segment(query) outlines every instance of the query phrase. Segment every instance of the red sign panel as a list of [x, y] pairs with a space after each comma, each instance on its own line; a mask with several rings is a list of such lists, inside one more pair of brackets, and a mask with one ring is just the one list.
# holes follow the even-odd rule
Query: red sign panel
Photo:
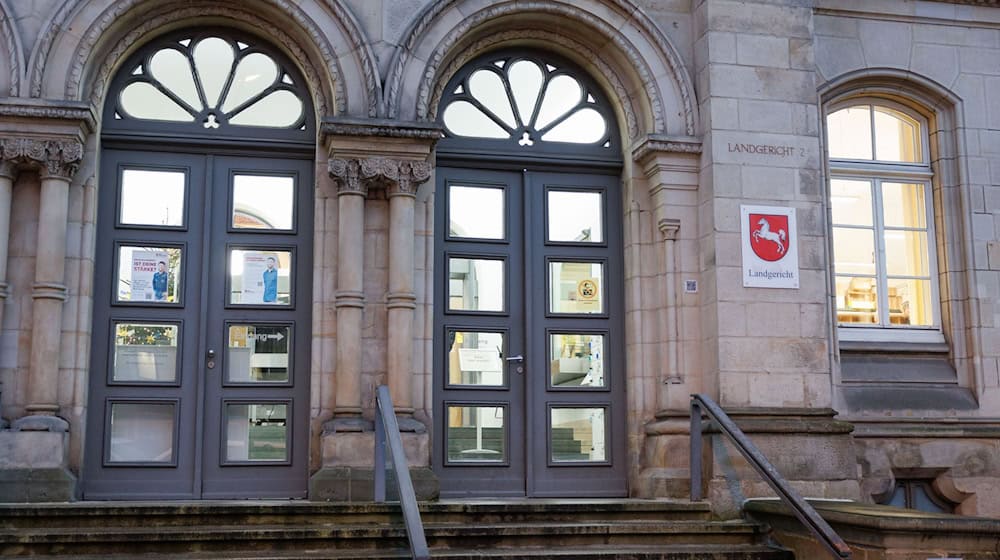
[[760, 214], [749, 213], [749, 223], [751, 235], [750, 244], [753, 251], [760, 259], [773, 262], [780, 260], [786, 255], [791, 242], [789, 235], [788, 216], [784, 215]]

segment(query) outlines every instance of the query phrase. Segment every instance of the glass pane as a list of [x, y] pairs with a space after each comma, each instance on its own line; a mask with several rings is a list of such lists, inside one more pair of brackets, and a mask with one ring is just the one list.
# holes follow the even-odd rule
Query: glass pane
[[113, 403], [111, 407], [109, 457], [110, 462], [139, 462], [170, 463], [173, 459], [173, 444], [175, 409], [175, 404], [154, 404], [153, 403]]
[[924, 189], [924, 184], [906, 184], [883, 182], [882, 187], [884, 218], [885, 227], [926, 228], [926, 211]]
[[227, 381], [238, 383], [269, 382], [287, 382], [289, 378], [289, 350], [291, 330], [289, 326], [258, 325], [243, 324], [239, 325], [229, 325], [227, 334], [228, 348], [226, 360]]
[[487, 311], [504, 311], [504, 261], [496, 259], [449, 258], [449, 310]]
[[193, 122], [195, 117], [151, 84], [146, 82], [134, 82], [122, 89], [120, 96], [121, 108], [129, 115], [138, 119], [183, 122]]
[[550, 282], [550, 311], [556, 313], [585, 313], [590, 314], [603, 312], [603, 267], [602, 263], [578, 262], [550, 262], [549, 266]]
[[873, 230], [867, 229], [834, 227], [833, 232], [835, 271], [841, 274], [865, 274], [872, 275], [876, 274], [875, 253], [875, 244]]
[[120, 220], [122, 224], [137, 225], [184, 226], [184, 201], [186, 174], [180, 171], [160, 171], [133, 169], [125, 169], [122, 174], [121, 185], [121, 211]]
[[503, 368], [504, 338], [503, 333], [481, 332], [450, 331], [451, 344], [448, 355], [449, 385], [502, 386], [504, 382]]
[[866, 160], [873, 159], [873, 144], [871, 136], [871, 114], [869, 106], [865, 105], [842, 109], [828, 115], [827, 120], [828, 150], [831, 158]]
[[200, 41], [194, 48], [193, 55], [198, 77], [202, 85], [207, 103], [209, 108], [214, 108], [218, 106], [220, 96], [227, 80], [230, 75], [235, 58], [235, 54], [231, 45], [223, 39], [216, 37], [210, 37]]
[[884, 232], [886, 257], [886, 270], [889, 275], [910, 276], [920, 276], [925, 277], [929, 276], [928, 259], [927, 232], [896, 230], [888, 230]]
[[530, 124], [531, 118], [537, 103], [543, 80], [543, 72], [536, 63], [520, 60], [510, 65], [508, 72], [509, 82], [522, 124], [526, 126]]
[[884, 107], [875, 107], [874, 119], [876, 159], [884, 161], [919, 162], [923, 160], [920, 142], [920, 132], [918, 124], [912, 119], [900, 112]]
[[838, 225], [855, 225], [872, 226], [873, 222], [871, 182], [867, 181], [836, 179], [831, 179], [831, 195], [832, 223]]
[[468, 101], [458, 100], [449, 104], [443, 112], [443, 121], [448, 130], [454, 134], [460, 136], [503, 139], [510, 137], [510, 133], [490, 118], [483, 112]]
[[549, 81], [546, 87], [535, 128], [540, 130], [564, 115], [572, 109], [582, 101], [583, 92], [582, 88], [577, 80], [567, 75], [559, 75]]
[[118, 323], [115, 327], [115, 343], [112, 380], [120, 382], [138, 381], [143, 382], [172, 382], [176, 380], [178, 325], [170, 325], [134, 323]]
[[900, 279], [889, 278], [887, 286], [890, 324], [895, 325], [930, 326], [934, 323], [931, 299], [932, 301], [931, 285], [930, 280]]
[[271, 127], [282, 128], [291, 127], [299, 123], [303, 114], [303, 102], [293, 93], [286, 90], [280, 90], [270, 93], [237, 114], [229, 117], [229, 122], [234, 125]]
[[233, 206], [232, 227], [242, 229], [271, 229], [290, 230], [293, 226], [293, 211], [295, 196], [294, 178], [290, 177], [250, 175], [235, 175], [233, 179]]
[[166, 48], [155, 53], [150, 59], [149, 74], [153, 77], [190, 107], [198, 111], [203, 107], [195, 84], [192, 69], [188, 57], [176, 49]]
[[469, 91], [472, 96], [508, 126], [513, 129], [517, 126], [505, 86], [500, 76], [491, 70], [477, 70], [469, 77]]
[[589, 108], [584, 108], [575, 112], [543, 135], [541, 140], [575, 143], [594, 143], [603, 139], [607, 130], [607, 125], [603, 116], [596, 110]]
[[592, 334], [551, 334], [550, 339], [550, 382], [553, 387], [606, 387], [604, 357], [604, 335]]
[[447, 406], [447, 450], [449, 462], [504, 462], [506, 458], [505, 453], [505, 406]]
[[458, 237], [489, 239], [503, 239], [505, 235], [504, 220], [505, 215], [504, 192], [503, 188], [473, 187], [450, 185], [449, 190], [449, 236]]
[[292, 268], [292, 254], [288, 251], [269, 251], [232, 249], [230, 259], [230, 304], [263, 304], [286, 305], [291, 304]]
[[226, 409], [226, 461], [288, 461], [288, 439], [287, 404], [227, 404]]
[[119, 251], [119, 262], [117, 300], [123, 301], [159, 303], [175, 303], [180, 301], [181, 257], [181, 248], [161, 248], [126, 246], [120, 246]]
[[251, 53], [242, 59], [237, 65], [233, 80], [222, 107], [223, 112], [230, 112], [261, 93], [275, 82], [278, 76], [278, 67], [270, 57], [261, 53]]
[[588, 242], [599, 243], [603, 242], [602, 221], [602, 214], [603, 201], [601, 193], [592, 191], [588, 192], [555, 190], [549, 190], [548, 195], [548, 237], [549, 241], [566, 242]]
[[874, 278], [860, 277], [848, 277], [836, 276], [836, 289], [838, 321], [842, 323], [854, 323], [875, 324], [879, 323], [878, 314], [878, 306], [877, 283]]
[[606, 408], [600, 408], [551, 408], [550, 459], [554, 462], [606, 462]]

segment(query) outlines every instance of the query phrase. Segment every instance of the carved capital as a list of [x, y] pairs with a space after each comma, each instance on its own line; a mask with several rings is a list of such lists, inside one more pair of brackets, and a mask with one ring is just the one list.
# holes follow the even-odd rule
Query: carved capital
[[377, 189], [384, 189], [388, 191], [392, 185], [397, 184], [399, 180], [399, 172], [398, 161], [385, 158], [366, 158], [361, 161], [361, 174], [363, 179], [367, 184], [368, 190]]
[[78, 141], [65, 139], [6, 138], [0, 141], [0, 160], [16, 166], [25, 166], [37, 169], [43, 177], [55, 177], [71, 180], [78, 168], [83, 156], [83, 145]]
[[347, 160], [334, 158], [329, 160], [328, 165], [328, 171], [331, 177], [337, 181], [339, 194], [359, 194], [363, 196], [367, 194], [367, 188], [362, 184], [360, 170], [360, 164], [358, 160], [354, 159]]
[[374, 157], [359, 159], [330, 159], [328, 165], [330, 175], [338, 181], [340, 194], [349, 193], [365, 195], [372, 191], [383, 191], [389, 196], [403, 195], [413, 196], [420, 185], [429, 179], [432, 169], [429, 162]]
[[679, 219], [665, 218], [658, 221], [658, 227], [665, 240], [674, 241], [677, 239], [681, 223]]
[[421, 161], [410, 161], [404, 160], [399, 162], [399, 178], [397, 183], [389, 188], [388, 195], [393, 196], [399, 195], [414, 196], [420, 184], [424, 183], [429, 179], [431, 171], [431, 166], [429, 162]]

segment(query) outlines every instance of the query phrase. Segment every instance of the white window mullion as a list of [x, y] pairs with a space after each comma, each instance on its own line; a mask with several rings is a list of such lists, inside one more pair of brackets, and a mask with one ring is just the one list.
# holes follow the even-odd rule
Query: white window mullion
[[942, 328], [940, 295], [939, 284], [941, 280], [938, 276], [938, 240], [935, 232], [934, 213], [934, 195], [932, 189], [932, 185], [929, 181], [923, 183], [927, 245], [928, 272], [930, 276], [930, 285], [932, 297], [930, 311], [932, 319], [931, 324], [936, 328]]
[[876, 263], [876, 278], [878, 301], [878, 314], [880, 326], [887, 327], [891, 325], [888, 307], [888, 292], [887, 269], [885, 247], [885, 239], [883, 201], [881, 185], [882, 179], [874, 179], [872, 183], [874, 190], [873, 202]]

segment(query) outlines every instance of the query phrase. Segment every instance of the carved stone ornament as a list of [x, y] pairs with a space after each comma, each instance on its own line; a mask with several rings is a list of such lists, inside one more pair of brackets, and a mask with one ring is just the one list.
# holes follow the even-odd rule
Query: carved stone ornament
[[338, 159], [334, 158], [329, 160], [328, 165], [328, 171], [331, 177], [337, 181], [339, 193], [354, 193], [363, 195], [367, 195], [367, 189], [362, 185], [360, 173], [360, 162], [356, 159]]
[[75, 140], [63, 140], [20, 138], [5, 138], [0, 141], [0, 160], [8, 161], [19, 166], [37, 168], [43, 177], [59, 177], [69, 180], [75, 175], [83, 156], [83, 145]]
[[429, 179], [431, 172], [430, 162], [422, 161], [400, 160], [385, 158], [344, 159], [335, 158], [329, 160], [328, 167], [330, 176], [337, 180], [340, 192], [356, 193], [364, 195], [371, 191], [384, 190], [388, 196], [403, 195], [414, 195], [418, 186]]

